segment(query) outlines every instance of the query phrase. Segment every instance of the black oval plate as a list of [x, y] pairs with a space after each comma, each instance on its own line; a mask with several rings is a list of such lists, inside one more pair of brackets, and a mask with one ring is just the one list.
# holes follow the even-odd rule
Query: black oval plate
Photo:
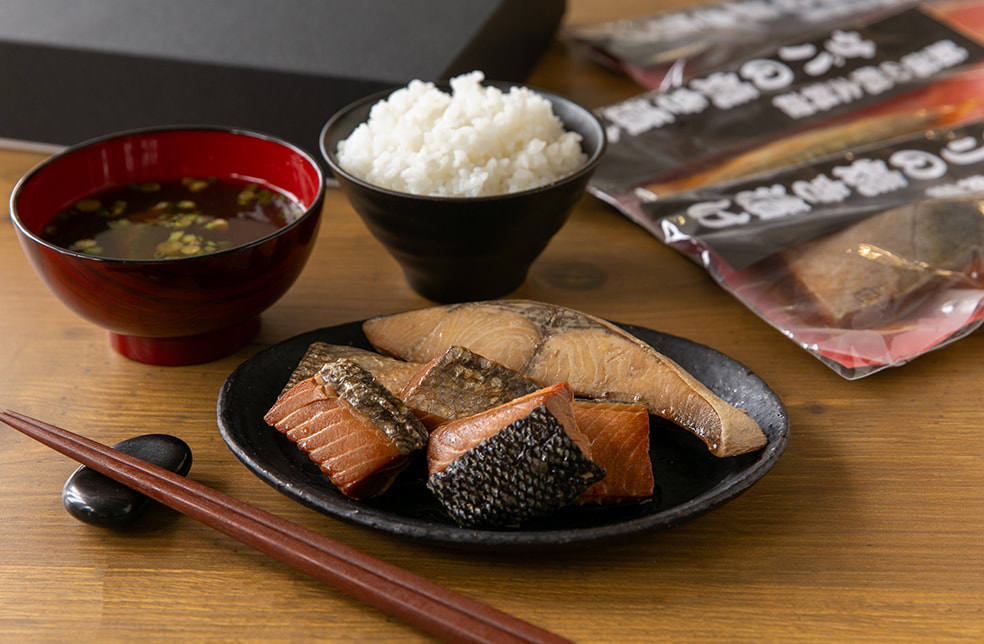
[[723, 459], [712, 456], [696, 437], [659, 417], [651, 417], [651, 453], [656, 489], [652, 500], [616, 506], [573, 507], [516, 529], [491, 530], [465, 529], [455, 524], [426, 489], [426, 466], [420, 458], [404, 472], [387, 492], [374, 500], [357, 502], [343, 496], [303, 452], [262, 420], [310, 344], [316, 341], [372, 348], [362, 332], [362, 321], [310, 331], [263, 350], [239, 366], [226, 380], [217, 399], [218, 428], [230, 449], [254, 474], [281, 493], [313, 509], [346, 522], [435, 545], [509, 551], [581, 546], [678, 526], [730, 501], [763, 477], [783, 453], [789, 439], [789, 423], [784, 405], [765, 383], [742, 364], [706, 346], [641, 327], [619, 325], [680, 364], [722, 398], [749, 412], [767, 434], [768, 444], [757, 452]]

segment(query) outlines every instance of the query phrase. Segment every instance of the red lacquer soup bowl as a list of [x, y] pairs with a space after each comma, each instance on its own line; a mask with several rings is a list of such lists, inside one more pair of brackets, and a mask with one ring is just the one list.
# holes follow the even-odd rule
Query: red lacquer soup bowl
[[[120, 353], [139, 362], [164, 365], [196, 364], [217, 359], [244, 347], [258, 333], [260, 313], [277, 301], [293, 284], [310, 256], [317, 234], [325, 192], [324, 174], [312, 156], [291, 144], [263, 134], [220, 127], [165, 128], [131, 131], [84, 142], [46, 160], [23, 177], [14, 188], [9, 209], [22, 247], [37, 274], [61, 301], [80, 316], [108, 331], [111, 345]], [[114, 259], [68, 250], [43, 239], [43, 232], [57, 214], [95, 192], [132, 184], [178, 180], [185, 177], [206, 177], [244, 181], [283, 193], [297, 201], [302, 213], [284, 226], [253, 241], [205, 255], [167, 259]]]

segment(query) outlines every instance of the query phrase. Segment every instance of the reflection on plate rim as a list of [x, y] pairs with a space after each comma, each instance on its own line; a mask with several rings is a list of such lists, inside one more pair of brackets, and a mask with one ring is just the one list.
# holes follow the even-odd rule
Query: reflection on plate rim
[[[765, 392], [776, 415], [771, 424], [771, 434], [761, 418], [757, 419], [769, 435], [769, 444], [760, 451], [756, 460], [737, 472], [739, 477], [727, 486], [728, 480], [722, 481], [687, 501], [651, 514], [597, 526], [558, 530], [479, 530], [432, 523], [382, 510], [346, 499], [326, 484], [299, 484], [283, 479], [269, 462], [252, 454], [243, 441], [242, 431], [229, 425], [224, 416], [225, 403], [245, 369], [295, 346], [304, 351], [311, 342], [320, 340], [330, 342], [325, 336], [349, 333], [356, 336], [355, 343], [365, 342], [361, 329], [362, 321], [313, 330], [287, 339], [261, 351], [243, 363], [227, 378], [220, 391], [217, 403], [217, 414], [220, 433], [229, 448], [250, 471], [277, 491], [311, 509], [354, 525], [360, 526], [434, 545], [490, 550], [529, 550], [586, 545], [610, 541], [642, 533], [669, 529], [697, 518], [736, 498], [764, 476], [775, 464], [785, 449], [789, 436], [789, 422], [784, 405], [775, 393], [748, 368], [731, 358], [705, 345], [643, 327], [623, 324], [618, 325], [636, 335], [648, 335], [712, 356], [730, 368], [741, 370], [744, 378]], [[270, 427], [271, 440], [281, 440], [281, 436]], [[342, 498], [324, 497], [325, 492]], [[287, 365], [289, 372], [295, 368], [296, 364]], [[727, 392], [715, 391], [727, 399]]]

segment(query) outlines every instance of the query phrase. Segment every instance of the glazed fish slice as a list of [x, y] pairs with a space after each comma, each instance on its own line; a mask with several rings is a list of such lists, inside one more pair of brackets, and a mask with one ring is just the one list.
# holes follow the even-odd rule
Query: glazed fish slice
[[[374, 487], [384, 488], [388, 465], [401, 463], [400, 450], [364, 438], [370, 430], [337, 397], [326, 391], [323, 381], [315, 376], [290, 389], [265, 416], [265, 420], [298, 446], [332, 481], [341, 492], [355, 498], [373, 496], [370, 490]], [[348, 431], [352, 426], [363, 431]], [[375, 448], [374, 454], [365, 453]]]
[[308, 348], [283, 389], [282, 394], [300, 382], [318, 373], [324, 364], [342, 358], [350, 359], [369, 371], [385, 387], [394, 394], [398, 394], [411, 376], [420, 368], [421, 364], [404, 361], [356, 347], [318, 342], [314, 342]]
[[540, 351], [527, 368], [527, 374], [541, 382], [567, 380], [577, 394], [585, 397], [644, 403], [650, 413], [671, 420], [700, 438], [713, 455], [723, 457], [754, 451], [764, 446], [768, 440], [755, 420], [719, 397], [670, 359], [627, 334], [615, 333], [603, 327], [570, 330], [550, 336], [543, 343]]
[[399, 396], [430, 429], [448, 421], [471, 416], [532, 392], [540, 388], [534, 381], [513, 370], [459, 346], [452, 346], [444, 354], [428, 363], [409, 380]]
[[458, 524], [467, 527], [491, 528], [515, 525], [534, 518], [548, 515], [568, 505], [591, 485], [606, 475], [604, 469], [586, 457], [566, 432], [562, 424], [542, 405], [523, 417], [498, 430], [495, 434], [450, 463], [445, 469], [430, 476], [427, 485]]
[[428, 472], [432, 475], [444, 469], [453, 461], [511, 423], [528, 415], [535, 407], [544, 406], [558, 420], [572, 439], [582, 450], [587, 458], [591, 458], [589, 442], [578, 429], [573, 411], [571, 390], [565, 382], [539, 390], [473, 416], [442, 424], [431, 432], [427, 448]]
[[324, 365], [316, 375], [295, 385], [274, 404], [264, 417], [265, 421], [292, 441], [314, 461], [343, 494], [357, 500], [379, 495], [387, 489], [395, 478], [409, 463], [411, 456], [426, 447], [428, 431], [403, 403], [372, 377], [370, 373], [351, 360], [342, 358]]
[[606, 477], [593, 485], [576, 500], [576, 504], [606, 504], [647, 499], [653, 495], [655, 485], [649, 449], [649, 414], [645, 406], [637, 404], [581, 400], [575, 400], [572, 406], [579, 431], [589, 440], [592, 459], [607, 471]]
[[753, 418], [721, 398], [668, 357], [618, 327], [602, 319], [564, 307], [525, 300], [496, 300], [434, 307], [370, 319], [362, 327], [368, 339], [377, 349], [404, 359], [424, 362], [435, 358], [453, 345], [460, 345], [526, 375], [542, 385], [567, 381], [577, 396], [645, 404], [650, 413], [668, 419], [698, 436], [714, 455], [722, 457], [754, 451], [764, 446], [768, 439]]

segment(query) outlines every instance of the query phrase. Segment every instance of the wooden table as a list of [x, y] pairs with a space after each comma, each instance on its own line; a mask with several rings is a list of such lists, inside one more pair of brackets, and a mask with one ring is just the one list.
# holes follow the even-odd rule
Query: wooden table
[[[312, 329], [429, 304], [408, 289], [395, 263], [370, 236], [339, 192], [329, 191], [316, 252], [294, 288], [264, 315], [262, 332], [248, 348], [212, 364], [174, 368], [139, 365], [112, 352], [102, 331], [78, 318], [51, 295], [27, 265], [4, 209], [0, 224], [0, 404], [112, 443], [139, 433], [168, 432], [186, 439], [195, 454], [192, 478], [580, 642], [719, 641], [971, 641], [984, 637], [984, 419], [981, 377], [984, 336], [979, 333], [902, 368], [849, 383], [774, 331], [719, 288], [697, 267], [595, 199], [586, 197], [514, 296], [553, 302], [689, 338], [729, 354], [762, 376], [784, 400], [793, 424], [787, 453], [764, 479], [735, 501], [687, 525], [614, 545], [570, 552], [490, 555], [424, 546], [338, 522], [284, 498], [245, 469], [225, 446], [216, 428], [215, 405], [217, 390], [235, 366], [271, 344]], [[111, 532], [78, 523], [62, 509], [59, 489], [76, 464], [7, 428], [0, 428], [0, 642], [133, 641], [395, 642], [428, 641], [420, 633], [179, 514], [157, 506], [131, 531]], [[530, 80], [594, 107], [638, 93], [636, 85], [574, 56], [558, 41]], [[591, 23], [652, 11], [651, 2], [570, 2], [569, 23]], [[15, 180], [43, 156], [0, 150], [0, 197], [5, 205]]]

